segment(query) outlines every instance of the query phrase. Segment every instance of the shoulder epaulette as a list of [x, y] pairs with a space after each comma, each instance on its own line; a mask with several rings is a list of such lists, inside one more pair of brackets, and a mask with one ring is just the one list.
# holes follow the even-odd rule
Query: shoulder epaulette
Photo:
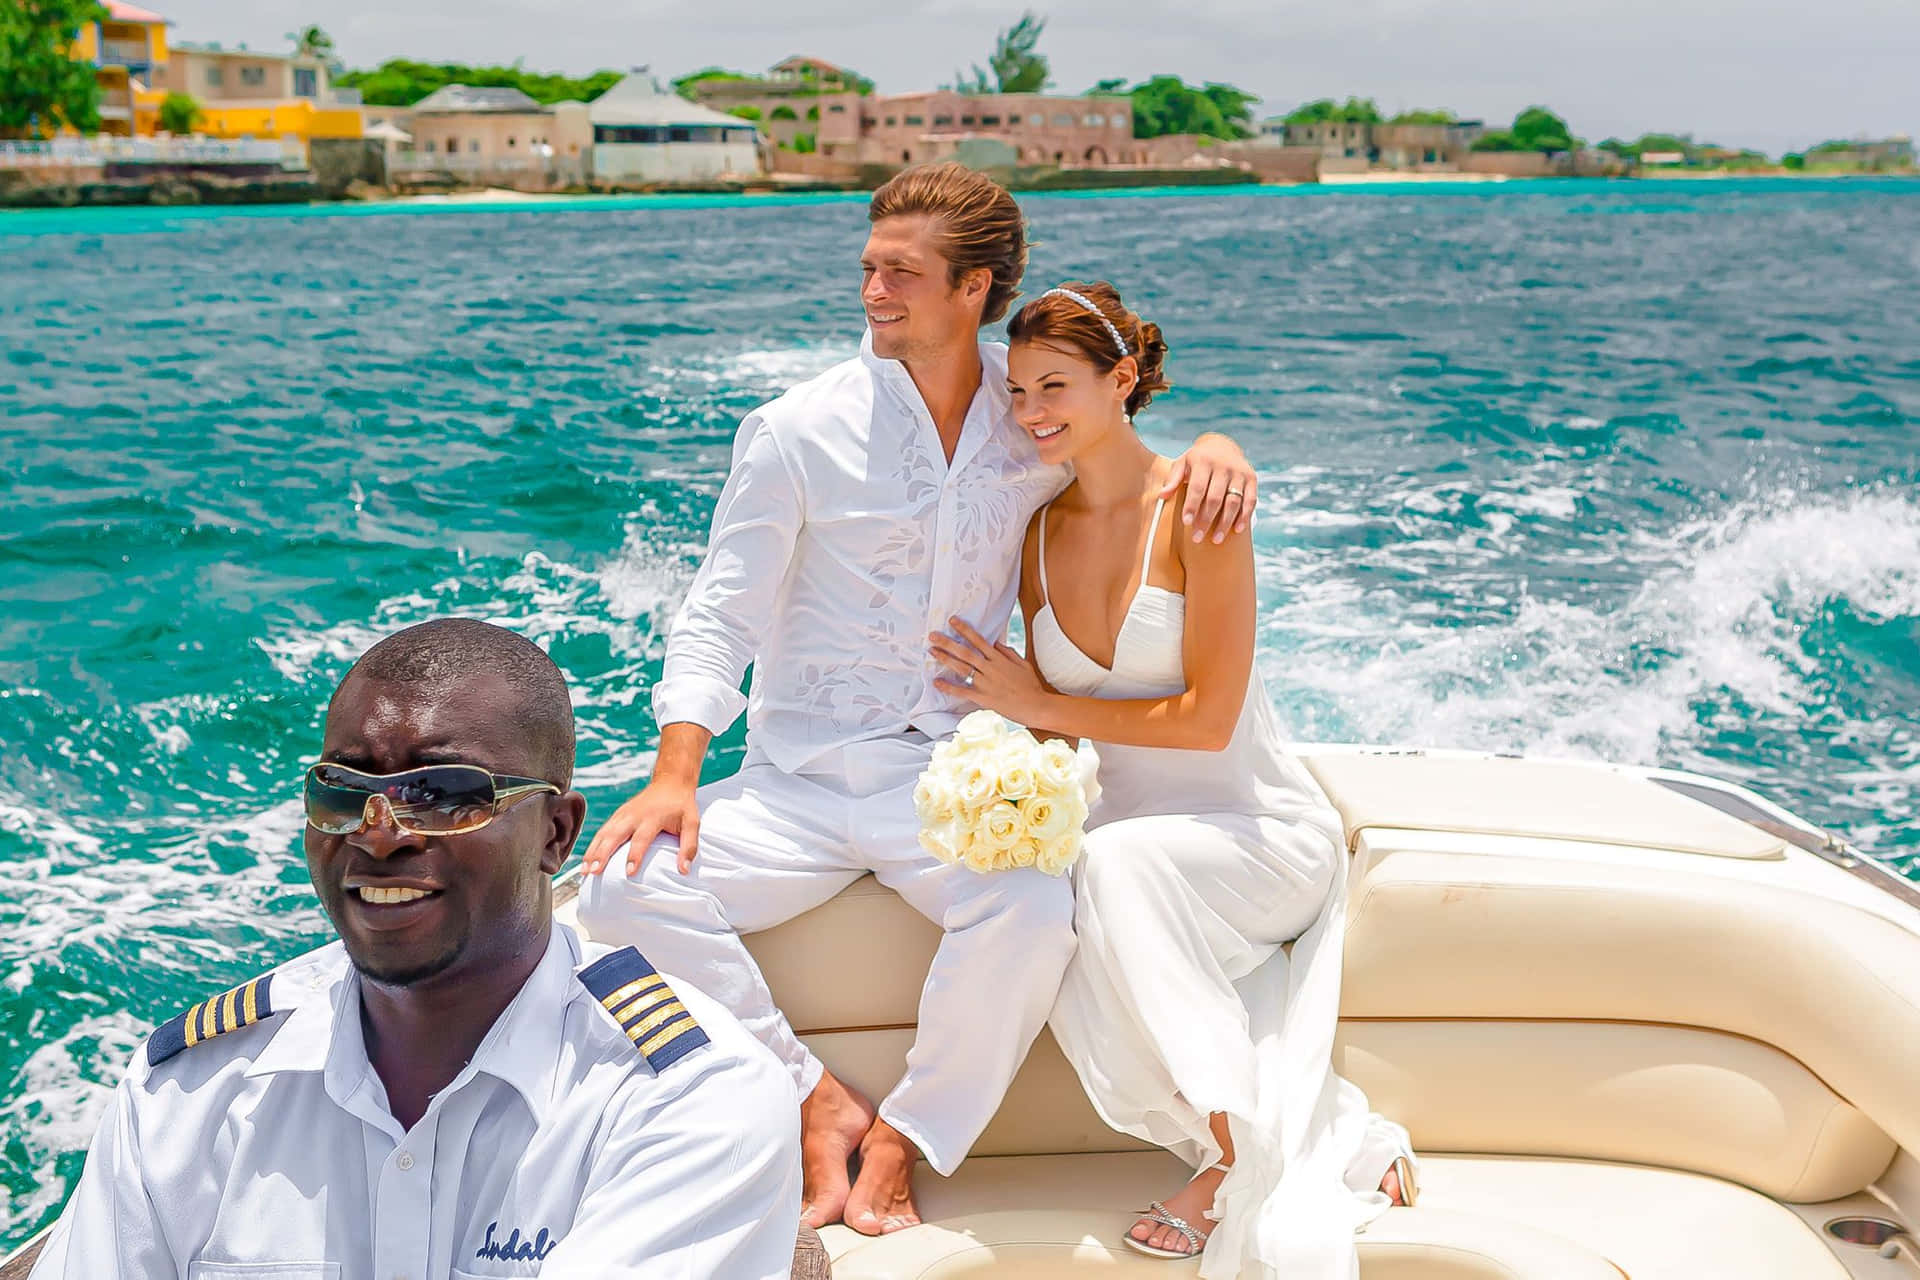
[[616, 1021], [656, 1073], [663, 1070], [688, 1053], [709, 1043], [708, 1037], [665, 980], [635, 948], [625, 947], [610, 953], [578, 972], [578, 979]]
[[161, 1026], [149, 1038], [147, 1052], [149, 1066], [156, 1066], [187, 1048], [212, 1038], [264, 1020], [274, 1013], [270, 998], [273, 974], [268, 974], [200, 1003]]

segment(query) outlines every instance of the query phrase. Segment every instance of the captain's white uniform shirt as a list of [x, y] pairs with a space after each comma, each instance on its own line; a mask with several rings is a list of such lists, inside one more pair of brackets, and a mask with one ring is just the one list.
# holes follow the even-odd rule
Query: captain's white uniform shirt
[[393, 1117], [362, 1040], [358, 979], [338, 943], [275, 973], [270, 994], [276, 1011], [293, 1000], [293, 1011], [198, 1043], [150, 1068], [142, 1051], [99, 1128], [80, 1184], [32, 1274], [32, 1280], [457, 1280], [473, 1277], [786, 1280], [790, 1273], [800, 1206], [799, 1114], [790, 1076], [729, 1014], [682, 981], [672, 986], [710, 1040], [656, 1073], [574, 972], [602, 952], [556, 924], [546, 955], [467, 1066], [409, 1133]]
[[[915, 728], [937, 739], [973, 708], [933, 687], [942, 670], [928, 655], [928, 635], [957, 615], [991, 638], [1003, 635], [1016, 602], [1022, 541], [1031, 516], [1071, 480], [1067, 467], [1041, 463], [1031, 438], [1011, 418], [1004, 345], [981, 344], [982, 386], [969, 407], [951, 464], [945, 457], [936, 426], [903, 363], [876, 358], [867, 339], [860, 355], [793, 389], [747, 416], [735, 440], [731, 473], [716, 506], [708, 554], [677, 617], [652, 701], [657, 723], [692, 722], [719, 735], [746, 709], [751, 743], [779, 768], [792, 773], [837, 747]], [[749, 663], [755, 670], [750, 699], [738, 692]]]

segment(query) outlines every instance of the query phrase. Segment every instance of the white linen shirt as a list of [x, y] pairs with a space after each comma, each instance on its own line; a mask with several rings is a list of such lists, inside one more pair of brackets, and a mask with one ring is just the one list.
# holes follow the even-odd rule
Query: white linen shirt
[[459, 1280], [477, 1277], [787, 1280], [801, 1211], [798, 1106], [789, 1074], [731, 1016], [684, 981], [671, 984], [711, 1041], [656, 1074], [574, 972], [604, 951], [557, 924], [543, 959], [464, 1069], [409, 1131], [402, 1129], [365, 1054], [358, 980], [338, 942], [275, 973], [270, 994], [276, 1014], [290, 1000], [294, 1011], [202, 1041], [149, 1069], [140, 1052], [97, 1133], [80, 1183], [32, 1273], [32, 1280]]
[[[989, 637], [1003, 637], [1017, 598], [1021, 546], [1031, 515], [1067, 485], [1069, 469], [1041, 462], [1030, 437], [1011, 418], [1004, 345], [981, 344], [983, 376], [949, 464], [931, 415], [903, 363], [874, 356], [869, 334], [860, 355], [793, 389], [746, 417], [734, 443], [731, 472], [715, 510], [708, 553], [673, 626], [653, 704], [657, 723], [694, 722], [718, 736], [746, 709], [750, 744], [783, 771], [795, 772], [833, 748], [914, 729], [939, 738], [973, 708], [933, 687], [942, 669], [928, 656], [928, 635], [957, 615]], [[749, 698], [738, 692], [749, 663], [755, 671]]]

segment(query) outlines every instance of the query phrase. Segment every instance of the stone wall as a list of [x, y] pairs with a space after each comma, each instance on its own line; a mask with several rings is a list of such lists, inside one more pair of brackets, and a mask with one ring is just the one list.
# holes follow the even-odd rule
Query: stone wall
[[315, 139], [310, 143], [309, 164], [314, 181], [329, 198], [340, 198], [355, 181], [377, 187], [388, 186], [387, 155], [385, 144], [379, 139]]
[[129, 178], [111, 178], [102, 171], [75, 168], [62, 171], [10, 171], [0, 174], [0, 207], [55, 208], [157, 205], [305, 203], [325, 198], [321, 189], [306, 172], [260, 177], [225, 177], [202, 172], [184, 173], [152, 172]]

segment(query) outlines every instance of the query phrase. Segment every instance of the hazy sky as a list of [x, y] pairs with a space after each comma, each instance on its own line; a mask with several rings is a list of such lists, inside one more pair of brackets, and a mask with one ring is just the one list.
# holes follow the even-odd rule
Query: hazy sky
[[[1590, 140], [1662, 129], [1775, 152], [1838, 136], [1920, 132], [1920, 0], [1318, 0], [1314, 4], [1267, 0], [1064, 0], [1034, 5], [1050, 21], [1042, 45], [1060, 89], [1077, 93], [1102, 77], [1169, 73], [1233, 83], [1263, 96], [1265, 114], [1320, 96], [1373, 95], [1385, 109], [1439, 105], [1501, 123], [1532, 102], [1549, 104]], [[527, 67], [573, 72], [646, 63], [668, 76], [711, 64], [757, 70], [791, 53], [808, 53], [857, 69], [889, 93], [936, 87], [965, 62], [983, 62], [996, 31], [1018, 17], [1019, 4], [973, 0], [818, 0], [810, 4], [752, 0], [251, 0], [142, 0], [174, 20], [174, 37], [277, 48], [300, 23], [317, 22], [330, 31], [349, 66], [367, 66], [393, 55], [468, 62], [525, 60]]]

